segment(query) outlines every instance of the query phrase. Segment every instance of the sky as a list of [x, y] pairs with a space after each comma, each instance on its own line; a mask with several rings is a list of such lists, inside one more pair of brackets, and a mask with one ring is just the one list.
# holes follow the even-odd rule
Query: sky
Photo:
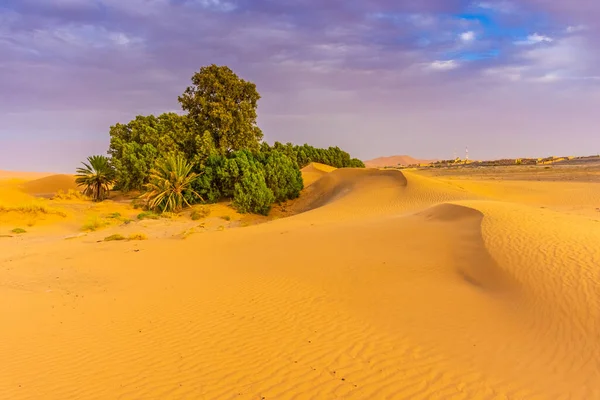
[[268, 142], [280, 141], [326, 147], [334, 144], [362, 159], [398, 154], [444, 159], [463, 154], [466, 146], [472, 159], [561, 155], [590, 155], [600, 153], [600, 0], [489, 0], [485, 1], [431, 0], [0, 0], [0, 169], [71, 172], [89, 155], [107, 153], [110, 125], [127, 122], [136, 116], [181, 110], [176, 98], [189, 85], [192, 74], [207, 64], [228, 65], [243, 79], [255, 82], [262, 97], [258, 106], [259, 124]]

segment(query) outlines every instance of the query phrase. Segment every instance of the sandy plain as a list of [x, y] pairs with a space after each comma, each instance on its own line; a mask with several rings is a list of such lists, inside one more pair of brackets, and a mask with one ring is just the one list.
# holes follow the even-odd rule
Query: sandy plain
[[[276, 208], [268, 218], [236, 214], [226, 203], [210, 206], [210, 215], [194, 222], [187, 213], [167, 219], [139, 220], [128, 198], [118, 196], [97, 205], [83, 200], [51, 200], [47, 194], [69, 184], [66, 178], [14, 175], [0, 180], [0, 315], [0, 399], [34, 399], [599, 399], [600, 391], [600, 181], [575, 179], [551, 169], [478, 171], [354, 170], [311, 165], [304, 172], [307, 186], [299, 199]], [[104, 237], [114, 234], [145, 234], [149, 240], [104, 242]], [[95, 231], [82, 232], [82, 226], [98, 225]], [[47, 211], [28, 211], [35, 203]]]

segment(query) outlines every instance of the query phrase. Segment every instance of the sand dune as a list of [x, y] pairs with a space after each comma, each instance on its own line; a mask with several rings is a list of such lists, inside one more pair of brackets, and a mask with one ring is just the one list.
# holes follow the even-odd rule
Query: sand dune
[[438, 160], [430, 159], [419, 159], [406, 155], [397, 155], [395, 156], [381, 157], [366, 161], [365, 160], [365, 165], [369, 168], [373, 168], [394, 167], [400, 165], [406, 166], [410, 165], [427, 164]]
[[536, 193], [520, 197], [509, 191], [505, 200], [501, 189], [425, 177], [413, 172], [342, 169], [325, 174], [306, 188], [299, 200], [289, 206], [290, 217], [251, 227], [204, 233], [182, 240], [153, 240], [146, 242], [102, 243], [74, 240], [41, 244], [0, 259], [0, 396], [12, 399], [118, 398], [175, 399], [600, 399], [600, 218], [563, 212], [560, 206], [576, 207], [578, 199], [600, 199], [600, 184], [575, 186], [568, 196], [553, 196], [551, 208], [539, 208], [556, 188], [536, 185]]
[[60, 190], [67, 191], [70, 189], [77, 190], [77, 186], [75, 182], [75, 177], [71, 175], [57, 174], [59, 175], [53, 175], [25, 182], [22, 186], [23, 191], [32, 195], [50, 195], [54, 194]]
[[324, 164], [316, 163], [311, 163], [305, 167], [301, 170], [304, 182], [304, 186], [307, 187], [311, 185], [325, 175], [332, 171], [336, 169], [336, 168]]

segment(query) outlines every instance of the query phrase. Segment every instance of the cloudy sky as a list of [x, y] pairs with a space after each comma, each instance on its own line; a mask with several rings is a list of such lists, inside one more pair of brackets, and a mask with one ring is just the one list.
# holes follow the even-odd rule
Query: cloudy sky
[[307, 143], [319, 146], [337, 145], [364, 159], [391, 154], [409, 154], [417, 157], [448, 158], [468, 146], [472, 158], [482, 159], [513, 156], [586, 155], [600, 153], [600, 0], [491, 0], [487, 1], [437, 0], [0, 0], [0, 169], [71, 171], [88, 155], [106, 153], [109, 126], [117, 122], [127, 122], [136, 115], [179, 110], [176, 96], [184, 91], [192, 74], [205, 64], [226, 64], [242, 77], [255, 82], [262, 96], [259, 106], [259, 123], [268, 141]]

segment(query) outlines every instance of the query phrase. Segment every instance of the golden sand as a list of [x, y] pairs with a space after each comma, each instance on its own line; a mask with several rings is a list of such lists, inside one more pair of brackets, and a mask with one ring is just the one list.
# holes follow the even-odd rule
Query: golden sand
[[[587, 183], [458, 181], [424, 176], [414, 172], [341, 169], [315, 172], [312, 166], [306, 173], [323, 175], [310, 184], [299, 199], [287, 207], [289, 217], [243, 228], [243, 217], [218, 204], [204, 221], [194, 221], [183, 215], [170, 220], [136, 221], [65, 240], [65, 232], [79, 233], [81, 219], [93, 213], [100, 217], [116, 210], [133, 219], [139, 211], [124, 203], [47, 202], [46, 206], [63, 207], [70, 215], [31, 233], [0, 239], [0, 399], [592, 399], [600, 399], [600, 211], [600, 183]], [[112, 233], [129, 234], [143, 229], [150, 240], [103, 242], [102, 238]], [[182, 240], [181, 231], [184, 226], [198, 231]], [[0, 235], [14, 227], [0, 224]]]

